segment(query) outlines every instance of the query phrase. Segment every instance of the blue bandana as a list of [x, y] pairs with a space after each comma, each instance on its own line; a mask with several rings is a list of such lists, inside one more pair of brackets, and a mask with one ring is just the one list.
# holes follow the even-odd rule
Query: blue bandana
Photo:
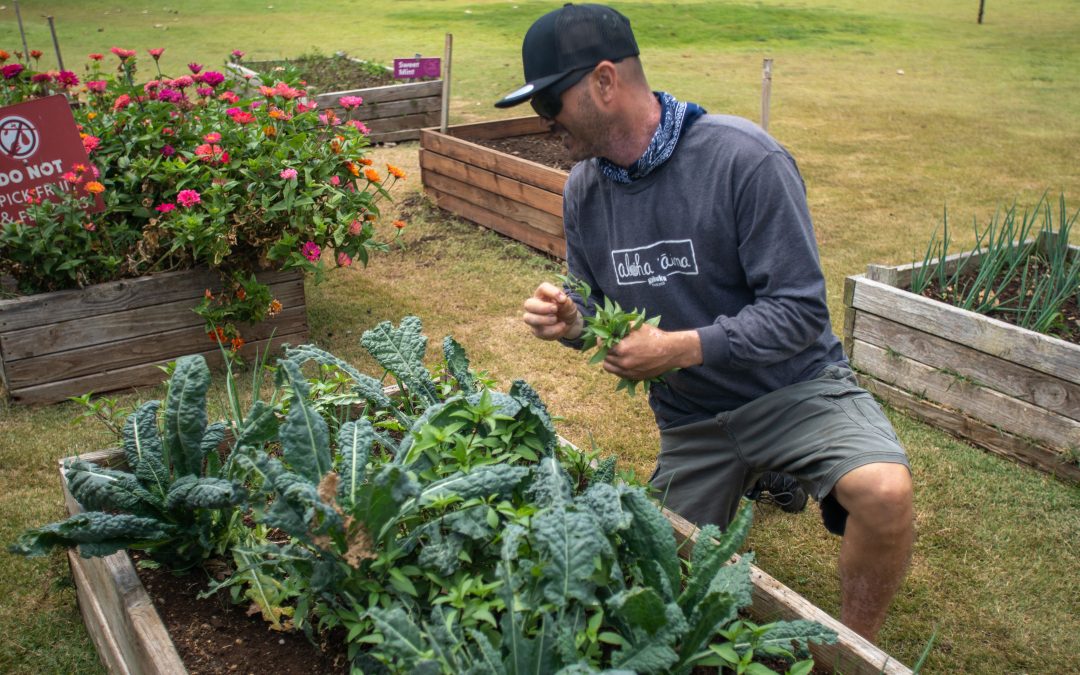
[[596, 158], [598, 167], [607, 178], [617, 183], [628, 184], [647, 175], [669, 159], [674, 150], [682, 132], [707, 111], [694, 103], [680, 102], [667, 92], [655, 92], [661, 106], [661, 120], [659, 125], [643, 155], [628, 168], [623, 168], [602, 157]]

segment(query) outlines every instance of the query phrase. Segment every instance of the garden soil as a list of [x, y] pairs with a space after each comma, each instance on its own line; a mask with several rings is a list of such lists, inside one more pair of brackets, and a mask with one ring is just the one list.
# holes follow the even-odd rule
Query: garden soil
[[545, 134], [535, 134], [497, 139], [484, 139], [471, 141], [485, 147], [564, 171], [569, 172], [575, 163], [569, 157], [559, 135], [553, 131]]

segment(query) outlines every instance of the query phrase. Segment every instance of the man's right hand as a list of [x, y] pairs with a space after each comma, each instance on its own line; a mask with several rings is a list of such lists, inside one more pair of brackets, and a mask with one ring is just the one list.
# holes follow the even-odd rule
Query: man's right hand
[[560, 288], [545, 281], [539, 285], [532, 296], [525, 300], [523, 319], [537, 337], [546, 340], [554, 340], [562, 338], [572, 340], [581, 335], [584, 327], [583, 319], [572, 299]]

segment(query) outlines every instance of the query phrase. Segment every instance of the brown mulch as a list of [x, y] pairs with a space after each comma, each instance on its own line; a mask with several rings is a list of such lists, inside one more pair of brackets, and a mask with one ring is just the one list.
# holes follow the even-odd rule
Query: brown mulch
[[330, 640], [320, 647], [309, 641], [300, 631], [278, 632], [271, 630], [259, 614], [248, 615], [244, 606], [231, 604], [226, 591], [200, 601], [198, 594], [206, 590], [208, 581], [204, 573], [197, 570], [185, 576], [177, 576], [163, 569], [141, 569], [137, 568], [139, 577], [153, 601], [186, 668], [192, 675], [287, 674], [305, 675], [315, 673], [331, 675], [349, 673], [347, 648], [343, 639]]
[[258, 72], [273, 76], [274, 68], [290, 66], [298, 69], [306, 84], [314, 88], [319, 93], [367, 88], [402, 83], [393, 78], [390, 72], [381, 72], [378, 66], [360, 64], [341, 56], [303, 56], [295, 59], [244, 63], [244, 65]]
[[491, 139], [471, 140], [479, 145], [536, 162], [543, 165], [569, 172], [575, 163], [568, 156], [559, 134], [552, 132], [544, 134], [535, 134], [497, 139]]

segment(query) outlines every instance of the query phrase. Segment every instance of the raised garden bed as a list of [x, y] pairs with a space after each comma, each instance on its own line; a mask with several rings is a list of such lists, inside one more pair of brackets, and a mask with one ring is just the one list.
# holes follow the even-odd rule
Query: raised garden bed
[[[865, 387], [890, 404], [985, 449], [1032, 466], [1076, 484], [1080, 479], [1080, 345], [1048, 336], [909, 292], [912, 274], [922, 263], [899, 266], [870, 265], [866, 274], [846, 278], [844, 346]], [[946, 259], [953, 268], [972, 255], [966, 252]]]
[[[161, 383], [162, 374], [158, 366], [184, 354], [201, 353], [211, 362], [221, 361], [220, 349], [208, 338], [202, 318], [192, 311], [209, 287], [216, 293], [222, 286], [218, 274], [201, 269], [165, 273], [0, 301], [0, 376], [13, 402], [26, 404], [55, 402], [90, 391], [102, 392]], [[306, 341], [308, 333], [303, 278], [297, 271], [267, 273], [259, 276], [284, 307], [277, 316], [256, 325], [239, 327], [246, 343], [240, 353], [247, 357], [285, 342], [296, 344]]]
[[[348, 113], [348, 118], [362, 121], [370, 130], [369, 138], [373, 144], [418, 139], [421, 129], [439, 124], [442, 105], [443, 79], [394, 84], [388, 68], [385, 84], [341, 88], [340, 81], [335, 80], [328, 85], [321, 84], [316, 71], [307, 84], [317, 90], [313, 98], [320, 108], [335, 108], [341, 118], [346, 116], [337, 101], [344, 96], [360, 96], [364, 103]], [[259, 68], [260, 63], [251, 63], [248, 67], [231, 63], [226, 66], [229, 70], [257, 86], [267, 80], [266, 85], [273, 85], [273, 74]], [[361, 61], [342, 56], [326, 57], [326, 59], [344, 59], [363, 66]]]
[[562, 216], [562, 192], [569, 173], [489, 147], [482, 143], [503, 139], [546, 136], [551, 133], [550, 123], [536, 116], [454, 126], [443, 133], [436, 129], [424, 129], [420, 137], [420, 162], [423, 187], [439, 207], [559, 258], [565, 258], [566, 246]]
[[[128, 554], [120, 552], [101, 558], [83, 558], [73, 549], [68, 554], [82, 615], [102, 661], [111, 673], [171, 674], [188, 672]], [[761, 622], [802, 619], [816, 621], [835, 631], [838, 636], [836, 644], [811, 646], [817, 669], [849, 675], [907, 675], [910, 670], [772, 577], [752, 565], [753, 603], [749, 612], [752, 619]], [[665, 515], [672, 524], [682, 555], [689, 556], [698, 535], [698, 529], [676, 514], [665, 510]], [[106, 450], [79, 457], [102, 466], [116, 466], [123, 463], [121, 450]], [[69, 458], [60, 462], [60, 473], [68, 514], [82, 512], [81, 508], [68, 491], [62, 466]], [[277, 641], [281, 635], [266, 631], [267, 639]]]

